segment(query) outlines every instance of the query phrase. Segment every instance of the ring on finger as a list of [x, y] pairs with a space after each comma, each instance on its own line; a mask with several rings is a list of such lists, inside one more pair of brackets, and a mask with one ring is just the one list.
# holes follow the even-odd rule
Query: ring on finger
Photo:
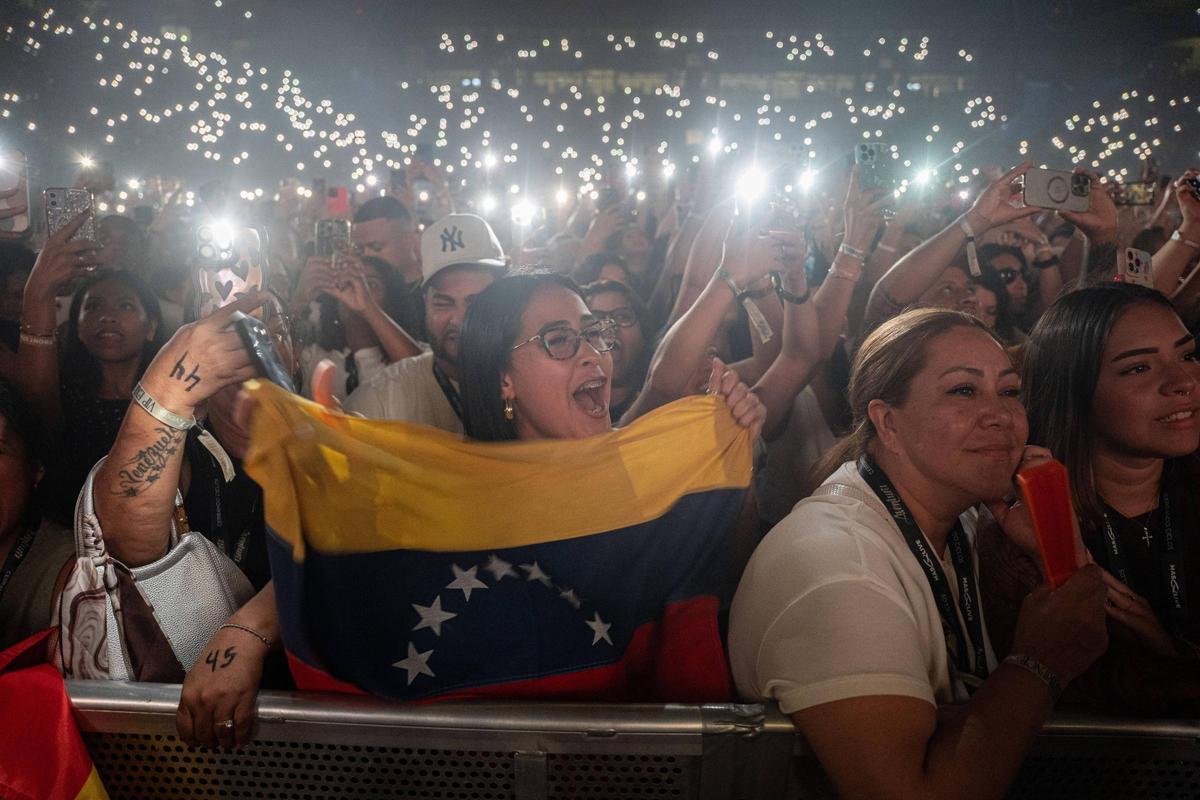
[[217, 727], [231, 730], [235, 724], [233, 719], [229, 719], [215, 723]]

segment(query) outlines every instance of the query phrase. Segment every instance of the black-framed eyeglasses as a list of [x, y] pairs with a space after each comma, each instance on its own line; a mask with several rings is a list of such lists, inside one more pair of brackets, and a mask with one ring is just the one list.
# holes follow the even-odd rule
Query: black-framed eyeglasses
[[513, 351], [533, 342], [540, 342], [546, 353], [553, 359], [564, 360], [572, 358], [577, 354], [581, 344], [584, 340], [599, 353], [608, 352], [617, 345], [616, 326], [612, 321], [602, 320], [578, 332], [569, 326], [559, 325], [544, 329], [532, 337], [512, 347]]
[[624, 328], [630, 328], [638, 324], [639, 321], [636, 313], [630, 306], [624, 306], [608, 311], [592, 311], [593, 315], [599, 320], [607, 320], [613, 322], [617, 327]]
[[1011, 267], [997, 270], [997, 274], [1001, 281], [1006, 285], [1012, 284], [1020, 275], [1019, 271]]

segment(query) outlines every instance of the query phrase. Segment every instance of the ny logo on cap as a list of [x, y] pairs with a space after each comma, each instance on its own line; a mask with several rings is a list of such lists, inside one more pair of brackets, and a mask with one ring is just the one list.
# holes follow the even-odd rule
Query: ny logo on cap
[[462, 232], [456, 225], [442, 230], [441, 237], [441, 251], [445, 253], [448, 249], [452, 252], [465, 247], [462, 236]]

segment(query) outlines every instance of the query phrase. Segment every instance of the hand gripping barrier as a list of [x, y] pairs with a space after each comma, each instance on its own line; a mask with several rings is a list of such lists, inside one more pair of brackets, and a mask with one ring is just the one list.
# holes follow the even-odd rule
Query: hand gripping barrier
[[[459, 798], [495, 800], [625, 800], [633, 798], [833, 798], [827, 780], [786, 717], [773, 707], [757, 705], [655, 705], [495, 703], [402, 705], [340, 695], [261, 692], [258, 701], [258, 719], [252, 744], [237, 751], [191, 749], [176, 739], [174, 718], [180, 687], [160, 684], [72, 681], [67, 684], [91, 755], [113, 800], [121, 798], [260, 798], [326, 800], [349, 798]], [[1200, 796], [1200, 724], [1193, 722], [1127, 720], [1059, 715], [1046, 727], [1008, 796], [1016, 798], [1188, 798]]]

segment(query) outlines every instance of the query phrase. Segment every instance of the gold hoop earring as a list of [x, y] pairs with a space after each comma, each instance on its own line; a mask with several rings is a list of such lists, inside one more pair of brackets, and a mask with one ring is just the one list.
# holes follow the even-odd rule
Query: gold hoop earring
[[513, 404], [511, 399], [506, 399], [504, 407], [504, 415], [506, 420], [512, 421], [514, 418], [514, 411]]

